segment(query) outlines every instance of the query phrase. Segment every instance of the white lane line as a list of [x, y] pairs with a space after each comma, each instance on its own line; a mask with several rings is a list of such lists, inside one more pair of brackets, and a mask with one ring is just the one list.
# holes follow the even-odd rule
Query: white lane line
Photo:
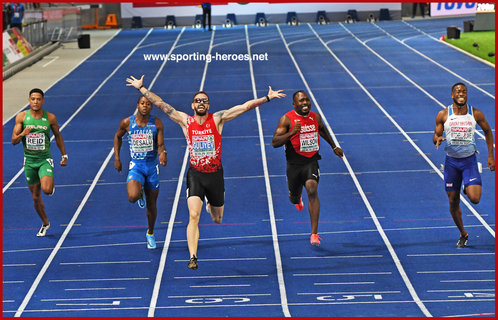
[[427, 292], [435, 293], [450, 292], [466, 292], [473, 291], [471, 292], [478, 291], [493, 292], [496, 290], [494, 289], [455, 289], [451, 290], [427, 290]]
[[[291, 316], [288, 306], [287, 296], [284, 277], [281, 257], [278, 240], [278, 232], [277, 230], [272, 195], [266, 156], [265, 146], [262, 127], [261, 116], [259, 111], [259, 107], [255, 108], [257, 119], [261, 153], [262, 157], [262, 162], [265, 179], [266, 192], [269, 212], [271, 231], [272, 229], [272, 241], [274, 250], [276, 267], [282, 310], [286, 318]], [[252, 90], [254, 99], [257, 99], [257, 92], [252, 61], [249, 59], [249, 64], [251, 79]], [[245, 32], [248, 54], [251, 55], [251, 49], [247, 25], [245, 25]]]
[[[334, 305], [358, 305], [381, 304], [406, 304], [408, 305], [413, 304], [413, 301], [388, 301], [374, 300], [376, 301], [371, 301], [339, 302], [324, 302], [302, 303], [295, 303], [289, 304], [295, 306], [313, 306]], [[461, 302], [459, 303], [474, 302], [485, 302], [494, 301], [494, 299], [471, 299], [465, 298], [467, 299], [463, 299], [457, 300], [458, 299], [436, 300], [423, 300], [424, 303], [454, 303]]]
[[[116, 246], [124, 246], [143, 245], [144, 242], [128, 242], [124, 243], [117, 243], [101, 244], [77, 246], [62, 247], [61, 250], [68, 249], [94, 248]], [[268, 238], [271, 237], [271, 233], [267, 235], [251, 235], [235, 237], [203, 238], [199, 239], [199, 241], [209, 241], [232, 240], [242, 240]], [[385, 231], [397, 231], [420, 230], [426, 231], [429, 230], [452, 229], [454, 225], [450, 226], [441, 226], [437, 227], [431, 226], [407, 228], [386, 228]], [[358, 230], [348, 230], [325, 232], [321, 232], [324, 234], [337, 234], [341, 235], [343, 234], [354, 233], [377, 232], [376, 229], [360, 229]], [[10, 253], [29, 252], [46, 251], [54, 249], [52, 248], [34, 248], [36, 249], [31, 249], [9, 250], [3, 251], [3, 254]], [[301, 237], [309, 233], [293, 233], [291, 234], [280, 234], [279, 237]], [[446, 255], [494, 255], [494, 253], [481, 253], [458, 254], [443, 254]], [[470, 225], [465, 228], [481, 228], [483, 225]], [[182, 242], [186, 242], [186, 238], [185, 240], [176, 240], [170, 241], [177, 243]], [[417, 255], [407, 255], [410, 256], [427, 256], [423, 254]], [[434, 255], [440, 255], [439, 253]]]
[[[468, 317], [479, 316], [483, 317], [488, 316], [495, 316], [495, 313], [484, 313], [481, 312], [477, 313], [465, 314], [455, 315], [451, 315], [451, 317]], [[450, 317], [449, 315], [448, 317]]]
[[126, 290], [126, 288], [122, 287], [116, 287], [112, 288], [110, 287], [107, 287], [103, 288], [67, 288], [63, 290], [68, 291], [95, 291], [112, 290]]
[[334, 273], [314, 274], [293, 274], [293, 276], [338, 276], [343, 276], [362, 275], [390, 275], [393, 273], [391, 272], [364, 272], [362, 273]]
[[375, 284], [375, 282], [338, 282], [336, 283], [314, 283], [315, 286], [326, 285], [360, 285]]
[[50, 282], [89, 282], [108, 281], [136, 281], [149, 280], [150, 278], [146, 277], [148, 278], [106, 278], [86, 279], [54, 279], [48, 281]]
[[376, 36], [378, 37], [371, 38], [364, 41], [364, 43], [371, 42], [369, 41], [374, 41], [378, 39], [382, 39], [387, 37], [383, 36]]
[[213, 44], [213, 48], [227, 44], [233, 44], [234, 42], [243, 41], [245, 40], [243, 39], [231, 39], [231, 40], [218, 43], [214, 45]]
[[421, 56], [432, 63], [436, 65], [457, 78], [467, 83], [471, 86], [492, 98], [495, 99], [494, 95], [481, 88], [472, 82], [470, 80], [466, 79], [453, 71], [427, 56], [421, 52], [412, 47], [408, 45], [379, 26], [375, 24], [374, 25], [374, 26], [396, 41], [402, 44], [417, 54]]
[[40, 299], [40, 301], [45, 302], [64, 301], [84, 301], [103, 300], [135, 300], [142, 299], [142, 297], [103, 297], [99, 298], [70, 298], [50, 299]]
[[237, 297], [256, 296], [271, 296], [271, 294], [246, 294], [243, 293], [239, 294], [230, 294], [210, 295], [199, 295], [179, 296], [168, 296], [168, 298], [186, 298], [205, 297]]
[[[85, 58], [79, 63], [67, 72], [57, 80], [51, 85], [43, 91], [46, 92], [60, 81], [64, 79], [65, 77], [71, 73], [82, 64], [87, 60], [93, 56], [95, 54], [103, 47], [114, 38], [117, 34], [121, 32], [121, 29], [119, 29], [106, 41], [99, 46], [94, 52]], [[29, 106], [29, 103], [20, 108], [16, 113], [5, 120], [4, 119], [3, 125], [4, 125], [13, 118], [20, 112], [22, 111]]]
[[103, 261], [99, 262], [72, 262], [60, 263], [60, 265], [93, 265], [112, 264], [124, 264], [143, 263], [151, 263], [151, 261]]
[[403, 40], [400, 41], [404, 43], [407, 41], [415, 38], [417, 38], [423, 36], [421, 35], [414, 35], [416, 36], [411, 36], [403, 39]]
[[309, 37], [307, 38], [301, 39], [293, 41], [288, 43], [289, 46], [293, 46], [291, 45], [302, 42], [308, 41], [313, 39], [313, 37]]
[[471, 279], [469, 280], [440, 280], [440, 282], [445, 283], [460, 283], [477, 282], [495, 282], [495, 279], [479, 279], [481, 280], [475, 279]]
[[[329, 52], [351, 77], [365, 93], [375, 104], [394, 125], [405, 137], [409, 142], [418, 152], [440, 177], [444, 180], [443, 174], [426, 155], [403, 129], [373, 96], [332, 51], [329, 47], [325, 45], [321, 37], [316, 32], [310, 24], [308, 24], [309, 28], [314, 32], [316, 36]], [[465, 198], [463, 194], [461, 194], [460, 199], [474, 215], [492, 235], [495, 238], [495, 232]], [[361, 40], [359, 39], [352, 33], [340, 23], [339, 23], [344, 29], [352, 35], [355, 39], [361, 43]], [[425, 92], [425, 90], [413, 82], [409, 78], [405, 76], [400, 72], [407, 80], [411, 82], [421, 90]], [[383, 60], [390, 65], [390, 63], [386, 61], [382, 57], [378, 56]], [[372, 49], [372, 52], [376, 53]], [[370, 47], [364, 45], [368, 48]], [[434, 98], [435, 102], [437, 100]]]
[[[357, 175], [362, 174], [385, 174], [408, 173], [433, 173], [435, 170], [427, 169], [413, 170], [387, 170], [383, 171], [379, 170], [375, 171], [359, 171], [355, 172]], [[254, 179], [265, 178], [265, 175], [255, 175], [253, 176], [226, 176], [224, 180], [247, 179]], [[121, 185], [127, 184], [121, 180], [120, 182], [101, 182], [97, 183], [98, 186]], [[90, 183], [86, 184], [57, 185], [58, 188], [83, 187], [91, 185]], [[320, 175], [324, 176], [327, 175], [348, 175], [348, 172], [320, 172]], [[175, 178], [167, 180], [160, 180], [160, 183], [167, 183], [178, 182], [178, 178]], [[10, 190], [17, 190], [28, 189], [28, 186], [22, 186], [18, 187], [11, 187]], [[281, 177], [285, 179], [286, 175], [269, 175], [269, 178], [277, 178]], [[66, 225], [61, 224], [62, 227]]]
[[[347, 32], [359, 42], [380, 59], [399, 74], [418, 89], [435, 102], [442, 108], [445, 109], [447, 106], [441, 102], [424, 89], [418, 84], [398, 69], [369, 46], [364, 42], [360, 40], [357, 36], [344, 26], [343, 24], [339, 23]], [[484, 138], [484, 136], [479, 130], [475, 132], [482, 138]], [[462, 80], [467, 82], [471, 85], [475, 85], [469, 81], [462, 78]], [[480, 88], [475, 86], [481, 90]], [[494, 98], [494, 96], [491, 97]]]
[[423, 274], [434, 274], [445, 273], [443, 274], [452, 273], [493, 273], [496, 271], [494, 270], [446, 270], [444, 271], [419, 271], [416, 273]]
[[[261, 303], [257, 304], [248, 304], [238, 305], [234, 304], [212, 305], [188, 305], [170, 306], [158, 307], [158, 309], [168, 310], [169, 309], [182, 309], [227, 308], [236, 308], [234, 307], [243, 308], [268, 307], [278, 307], [280, 304], [269, 304], [271, 303], [264, 304]], [[312, 306], [335, 305], [356, 305], [379, 304], [406, 304], [408, 305], [413, 304], [413, 301], [371, 301], [361, 302], [327, 302], [305, 303], [291, 303], [288, 305], [297, 306]], [[25, 311], [28, 313], [55, 312], [70, 312], [74, 311], [78, 312], [87, 311], [108, 311], [117, 310], [121, 311], [126, 310], [143, 310], [148, 308], [146, 307], [120, 307], [118, 308], [89, 308], [67, 309], [49, 309], [29, 310]], [[480, 301], [478, 302], [494, 301], [494, 299], [467, 299], [456, 300], [454, 299], [448, 300], [424, 300], [424, 302], [437, 303], [452, 303], [459, 302], [463, 303]], [[4, 310], [4, 314], [11, 313], [13, 311]], [[485, 314], [491, 314], [490, 312]]]
[[120, 301], [114, 301], [111, 303], [79, 303], [81, 304], [75, 303], [56, 303], [57, 306], [115, 306], [120, 305]]
[[174, 279], [216, 279], [235, 278], [261, 278], [268, 277], [268, 275], [225, 275], [223, 276], [182, 276], [174, 277]]
[[[227, 258], [223, 259], [198, 259], [199, 262], [216, 262], [235, 261], [254, 261], [267, 260], [267, 258]], [[187, 259], [183, 259], [185, 260], [174, 260], [174, 262], [186, 262], [190, 261]]]
[[[171, 209], [171, 214], [165, 239], [160, 261], [159, 262], [159, 266], [157, 270], [156, 279], [154, 283], [154, 287], [150, 301], [149, 308], [147, 315], [149, 317], [154, 317], [155, 310], [157, 307], [157, 300], [159, 297], [159, 291], [161, 287], [161, 283], [165, 267], [166, 267], [166, 257], [167, 257], [175, 220], [183, 182], [187, 165], [189, 153], [188, 148], [185, 148], [185, 153], [183, 159], [182, 168], [178, 180], [178, 184], [176, 190], [175, 199], [173, 203], [173, 207]], [[204, 91], [204, 83], [206, 79], [207, 71], [209, 63], [206, 60], [199, 90], [200, 91]], [[214, 26], [210, 41], [207, 55], [210, 55], [213, 47], [214, 36], [216, 32], [216, 26]], [[154, 80], [155, 81], [166, 64], [166, 59], [159, 69]], [[170, 54], [173, 50], [173, 47], [170, 51]], [[177, 46], [178, 49], [181, 46]]]
[[495, 255], [495, 253], [482, 253], [476, 252], [478, 253], [456, 253], [436, 254], [429, 254], [431, 253], [423, 254], [407, 254], [407, 256], [412, 257], [430, 257], [435, 256], [433, 257], [448, 256], [465, 256], [484, 255]]
[[252, 286], [250, 284], [246, 284], [234, 285], [226, 284], [228, 285], [192, 285], [188, 287], [195, 288], [214, 288], [231, 287], [248, 287]]
[[303, 293], [297, 293], [297, 295], [324, 295], [339, 294], [343, 295], [345, 294], [349, 295], [362, 294], [385, 294], [392, 293], [390, 294], [398, 293], [398, 294], [402, 292], [400, 291], [365, 291], [361, 292], [332, 292], [312, 293], [307, 292]]
[[[147, 313], [147, 317], [153, 317], [157, 304], [157, 300], [159, 296], [159, 291], [161, 287], [161, 283], [165, 267], [166, 269], [166, 260], [171, 242], [171, 237], [173, 233], [173, 228], [175, 224], [176, 214], [178, 210], [178, 204], [180, 200], [180, 196], [182, 189], [183, 182], [187, 165], [188, 155], [188, 148], [185, 148], [185, 152], [183, 156], [182, 168], [178, 177], [178, 182], [176, 188], [175, 197], [171, 211], [170, 218], [168, 224], [168, 229], [166, 232], [166, 236], [160, 258], [153, 289]], [[152, 87], [166, 65], [167, 60], [164, 60], [151, 83], [150, 88]], [[185, 29], [183, 26], [182, 32], [178, 36], [175, 42], [169, 51], [168, 55], [172, 53], [174, 49], [181, 47], [177, 45], [179, 40]], [[191, 44], [193, 43], [186, 43], [183, 45]]]
[[[39, 284], [59, 250], [70, 231], [73, 225], [79, 216], [84, 206], [88, 200], [105, 168], [110, 160], [115, 150], [112, 148], [104, 162], [100, 168], [91, 185], [77, 209], [68, 225], [48, 258], [36, 278], [15, 314], [15, 317], [20, 317], [30, 300]], [[100, 89], [119, 69], [132, 55], [136, 49], [149, 35], [153, 31], [152, 27], [143, 38], [121, 62], [111, 74], [102, 83], [70, 119], [65, 123], [67, 124], [86, 104]]]
[[301, 256], [295, 257], [291, 257], [291, 259], [345, 259], [364, 258], [382, 258], [385, 256], [381, 255], [352, 255], [348, 256], [311, 256], [307, 257]]
[[36, 264], [4, 264], [3, 267], [15, 267], [30, 266], [36, 266]]
[[278, 39], [278, 37], [272, 37], [272, 38], [264, 40], [257, 42], [255, 42], [250, 45], [251, 47], [262, 44], [263, 43], [272, 42]]
[[490, 66], [494, 68], [496, 68], [494, 64], [488, 61], [476, 56], [455, 46], [450, 44], [445, 41], [441, 41], [437, 38], [412, 25], [412, 24], [405, 22], [407, 21], [401, 21], [405, 24], [411, 28], [430, 38], [435, 41], [442, 43], [453, 49], [461, 52], [472, 58]]
[[3, 281], [3, 284], [15, 284], [24, 283], [24, 281], [18, 281], [14, 280], [12, 281]]
[[329, 44], [334, 42], [338, 42], [343, 40], [347, 38], [346, 37], [342, 37], [342, 38], [333, 39], [326, 42], [326, 44]]
[[[388, 250], [398, 271], [400, 274], [408, 290], [414, 301], [423, 313], [427, 316], [432, 316], [429, 311], [418, 296], [396, 253], [382, 227], [367, 197], [364, 193], [362, 188], [346, 158], [344, 155], [343, 159], [358, 190], [369, 212], [376, 227]], [[330, 49], [316, 32], [310, 24], [308, 24], [309, 27], [322, 44], [349, 75], [367, 94], [380, 108], [380, 106], [374, 98], [342, 62]], [[329, 131], [333, 134], [329, 124], [325, 117], [322, 115]], [[310, 92], [311, 95], [315, 104], [322, 114], [321, 110], [312, 93]], [[305, 79], [301, 72], [299, 73], [305, 82]], [[392, 119], [386, 112], [385, 115]], [[309, 86], [305, 83], [309, 91]], [[297, 68], [297, 63], [294, 61]]]

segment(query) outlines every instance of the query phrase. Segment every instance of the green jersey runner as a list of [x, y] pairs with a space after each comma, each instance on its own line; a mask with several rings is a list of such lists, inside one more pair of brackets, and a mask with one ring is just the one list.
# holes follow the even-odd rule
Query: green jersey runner
[[23, 130], [26, 128], [31, 128], [31, 131], [26, 136], [22, 137], [22, 141], [24, 149], [24, 164], [26, 181], [28, 185], [31, 185], [40, 183], [40, 178], [44, 176], [49, 176], [53, 178], [53, 162], [50, 151], [50, 125], [47, 111], [43, 109], [43, 114], [40, 119], [34, 118], [29, 111], [27, 111], [23, 122]]
[[55, 193], [54, 174], [54, 165], [50, 150], [50, 130], [54, 135], [55, 141], [62, 155], [60, 163], [63, 167], [67, 165], [68, 156], [65, 151], [65, 147], [63, 139], [59, 129], [56, 116], [49, 112], [43, 110], [44, 98], [44, 93], [41, 89], [35, 88], [29, 92], [28, 100], [29, 104], [29, 109], [18, 113], [15, 119], [15, 124], [12, 134], [12, 144], [17, 145], [22, 141], [24, 149], [24, 165], [25, 177], [30, 191], [32, 195], [34, 207], [36, 211], [43, 223], [37, 235], [39, 237], [44, 237], [50, 225], [41, 196], [42, 191], [46, 194], [51, 196]]

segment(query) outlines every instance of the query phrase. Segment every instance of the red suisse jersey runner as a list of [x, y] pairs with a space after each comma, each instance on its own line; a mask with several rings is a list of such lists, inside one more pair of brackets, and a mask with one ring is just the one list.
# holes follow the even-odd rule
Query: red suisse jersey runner
[[201, 125], [197, 123], [194, 116], [189, 116], [187, 120], [187, 130], [188, 134], [187, 141], [189, 146], [190, 158], [190, 166], [198, 171], [207, 173], [219, 171], [222, 167], [221, 162], [221, 136], [217, 130], [213, 117], [213, 114], [209, 113], [206, 121]]
[[289, 130], [290, 132], [297, 121], [301, 123], [301, 129], [300, 133], [293, 135], [290, 140], [286, 145], [286, 153], [287, 161], [294, 163], [301, 163], [308, 162], [311, 160], [320, 159], [318, 152], [320, 148], [319, 126], [314, 112], [310, 111], [308, 116], [302, 116], [298, 114], [293, 110], [285, 114], [291, 119], [291, 126]]

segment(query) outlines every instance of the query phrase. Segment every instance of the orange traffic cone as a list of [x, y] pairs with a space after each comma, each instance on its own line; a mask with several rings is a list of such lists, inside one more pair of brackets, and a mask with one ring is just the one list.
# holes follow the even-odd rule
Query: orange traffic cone
[[443, 33], [441, 40], [444, 41], [445, 41], [445, 37]]
[[106, 22], [105, 26], [111, 28], [117, 28], [118, 26], [117, 20], [116, 18], [116, 14], [108, 14], [106, 21]]

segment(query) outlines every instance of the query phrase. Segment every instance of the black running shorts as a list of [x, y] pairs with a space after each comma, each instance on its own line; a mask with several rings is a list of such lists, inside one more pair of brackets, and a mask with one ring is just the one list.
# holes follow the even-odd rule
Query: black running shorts
[[288, 186], [289, 190], [291, 196], [297, 197], [302, 194], [302, 189], [305, 184], [307, 180], [314, 180], [319, 181], [319, 168], [318, 161], [315, 160], [307, 164], [293, 164], [287, 163], [287, 169], [286, 173]]
[[189, 167], [187, 174], [187, 198], [194, 196], [198, 196], [204, 201], [205, 196], [211, 205], [216, 207], [220, 207], [224, 205], [224, 194], [225, 190], [224, 186], [223, 169], [213, 173], [206, 173], [200, 172], [194, 169]]

